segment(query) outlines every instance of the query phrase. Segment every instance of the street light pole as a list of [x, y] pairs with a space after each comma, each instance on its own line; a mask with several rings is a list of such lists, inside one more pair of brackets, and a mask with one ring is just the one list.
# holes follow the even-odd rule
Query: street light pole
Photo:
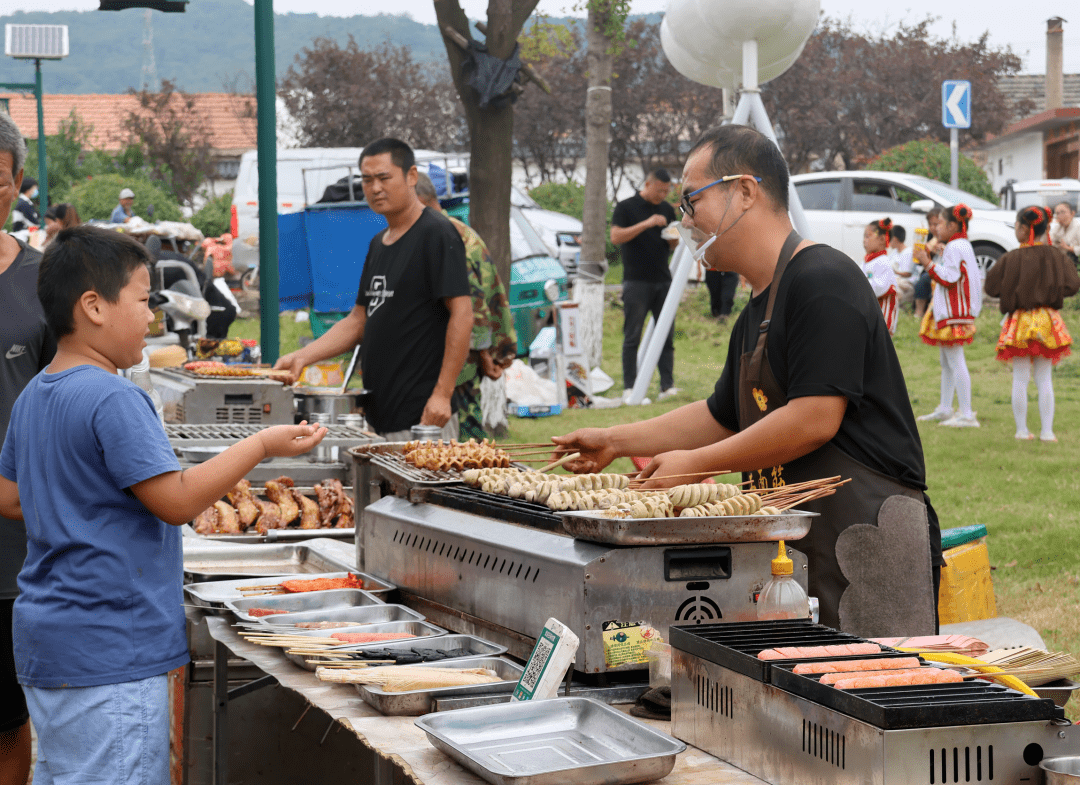
[[276, 83], [274, 57], [274, 33], [273, 0], [255, 0], [254, 9], [257, 118], [257, 150], [259, 185], [259, 269], [260, 291], [260, 339], [263, 362], [275, 363], [280, 353], [279, 318], [277, 194], [276, 173]]
[[42, 222], [48, 207], [48, 174], [46, 158], [46, 146], [43, 110], [43, 87], [41, 65], [41, 58], [35, 58], [35, 84], [34, 88], [37, 105], [38, 135], [37, 143], [38, 149], [38, 163], [39, 175], [38, 179], [39, 193], [39, 209]]

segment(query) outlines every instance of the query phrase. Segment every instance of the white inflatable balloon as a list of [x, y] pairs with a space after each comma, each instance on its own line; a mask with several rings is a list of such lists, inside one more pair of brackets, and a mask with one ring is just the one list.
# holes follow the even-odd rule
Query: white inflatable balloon
[[742, 71], [743, 41], [754, 40], [758, 42], [758, 83], [762, 84], [780, 75], [792, 65], [801, 53], [818, 20], [821, 0], [670, 0], [661, 28], [662, 45], [670, 62], [684, 76], [705, 85], [737, 89], [743, 82]]

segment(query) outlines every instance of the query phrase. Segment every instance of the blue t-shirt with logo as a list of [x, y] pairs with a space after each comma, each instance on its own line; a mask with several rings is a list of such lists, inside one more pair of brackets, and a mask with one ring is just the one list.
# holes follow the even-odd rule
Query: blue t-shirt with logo
[[147, 393], [129, 381], [95, 366], [82, 365], [54, 374], [43, 371], [30, 382], [16, 401], [0, 457], [0, 474], [17, 483], [27, 531], [27, 556], [18, 578], [20, 593], [14, 607], [13, 629], [16, 669], [21, 684], [46, 688], [94, 686], [131, 681], [158, 675], [189, 662], [182, 604], [182, 551], [180, 530], [156, 518], [129, 490], [143, 480], [180, 468]]

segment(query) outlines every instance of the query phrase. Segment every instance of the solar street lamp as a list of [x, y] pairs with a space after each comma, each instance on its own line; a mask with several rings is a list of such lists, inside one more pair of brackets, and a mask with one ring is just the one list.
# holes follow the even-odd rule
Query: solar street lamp
[[33, 90], [36, 99], [38, 126], [39, 200], [40, 215], [44, 216], [48, 206], [48, 181], [46, 159], [46, 148], [43, 111], [43, 96], [41, 60], [46, 59], [59, 60], [69, 55], [68, 27], [63, 25], [20, 24], [5, 24], [5, 54], [16, 59], [32, 59], [35, 63], [35, 83], [0, 83], [0, 88], [19, 90]]

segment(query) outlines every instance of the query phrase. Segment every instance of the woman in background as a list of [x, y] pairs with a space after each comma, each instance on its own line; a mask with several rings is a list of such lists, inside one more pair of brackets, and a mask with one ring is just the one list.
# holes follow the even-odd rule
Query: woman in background
[[82, 224], [80, 218], [74, 206], [68, 203], [59, 203], [49, 207], [45, 216], [46, 239], [43, 247], [48, 246], [59, 231]]

